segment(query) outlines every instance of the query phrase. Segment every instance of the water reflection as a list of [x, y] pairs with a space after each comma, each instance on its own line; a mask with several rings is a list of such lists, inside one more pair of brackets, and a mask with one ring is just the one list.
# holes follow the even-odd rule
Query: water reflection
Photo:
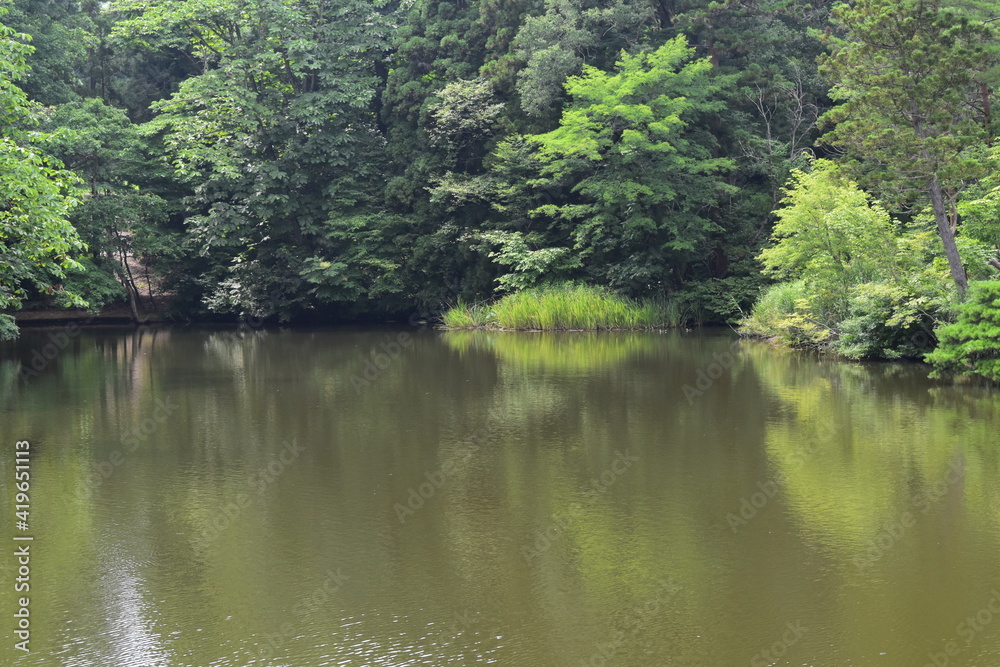
[[[921, 665], [953, 637], [963, 643], [950, 665], [995, 664], [1000, 651], [1000, 624], [986, 625], [967, 643], [955, 626], [982, 607], [1000, 581], [1000, 489], [996, 437], [1000, 403], [995, 392], [929, 382], [920, 366], [850, 364], [782, 352], [719, 333], [527, 334], [417, 332], [396, 350], [401, 329], [231, 330], [86, 331], [39, 376], [20, 382], [16, 364], [45, 342], [45, 332], [30, 333], [0, 361], [4, 435], [33, 442], [37, 531], [34, 655], [30, 660], [0, 646], [3, 664], [30, 664], [39, 655], [72, 665], [514, 664], [735, 665], [770, 655], [776, 665]], [[2, 460], [2, 480], [11, 479], [10, 461]], [[0, 511], [10, 512], [10, 493], [4, 493]], [[789, 627], [806, 628], [788, 644]]]

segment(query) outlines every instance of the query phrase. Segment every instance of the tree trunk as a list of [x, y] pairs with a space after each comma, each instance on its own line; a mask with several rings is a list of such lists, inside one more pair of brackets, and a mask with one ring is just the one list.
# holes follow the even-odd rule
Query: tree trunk
[[968, 285], [967, 275], [959, 254], [955, 240], [955, 234], [952, 229], [945, 205], [941, 186], [935, 174], [931, 179], [929, 185], [929, 191], [938, 232], [943, 244], [951, 275], [959, 290], [960, 297], [964, 298]]
[[656, 4], [656, 8], [661, 28], [666, 29], [670, 28], [673, 24], [674, 14], [666, 1], [667, 0], [659, 0]]
[[119, 279], [127, 294], [131, 313], [134, 321], [137, 325], [140, 321], [140, 318], [137, 306], [136, 295], [135, 297], [136, 291], [132, 283], [123, 271], [118, 271]]
[[130, 308], [133, 318], [134, 322], [137, 324], [141, 323], [140, 316], [137, 307], [137, 302], [135, 294], [137, 292], [131, 288], [126, 288], [127, 293], [128, 292]]
[[140, 317], [137, 306], [137, 299], [140, 295], [128, 263], [128, 255], [123, 248], [119, 248], [120, 258], [121, 263], [124, 270], [120, 272], [120, 277], [128, 295], [131, 312], [134, 320], [136, 324], [141, 324]]

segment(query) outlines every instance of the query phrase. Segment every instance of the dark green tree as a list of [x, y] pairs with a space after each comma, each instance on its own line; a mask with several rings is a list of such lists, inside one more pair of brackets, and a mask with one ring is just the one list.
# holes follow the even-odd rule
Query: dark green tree
[[88, 48], [92, 42], [93, 24], [88, 14], [81, 5], [86, 4], [96, 7], [98, 3], [90, 0], [84, 4], [75, 0], [12, 0], [5, 21], [13, 30], [30, 35], [34, 49], [27, 57], [28, 70], [21, 75], [19, 83], [29, 98], [47, 105], [61, 104], [78, 98], [84, 85]]
[[1000, 281], [972, 282], [968, 302], [960, 307], [958, 321], [940, 328], [935, 331], [939, 341], [939, 347], [926, 356], [926, 360], [934, 365], [936, 374], [963, 374], [979, 376], [1000, 383]]
[[546, 0], [544, 13], [526, 18], [514, 42], [515, 53], [526, 63], [517, 76], [521, 107], [530, 116], [556, 119], [565, 99], [563, 85], [567, 77], [579, 74], [584, 64], [604, 69], [610, 69], [622, 50], [634, 50], [646, 35], [648, 30], [659, 26], [654, 5], [650, 0]]
[[[154, 159], [149, 140], [128, 118], [123, 110], [108, 106], [101, 99], [91, 98], [63, 104], [48, 113], [44, 125], [52, 131], [49, 150], [80, 177], [80, 204], [73, 212], [70, 220], [90, 249], [83, 261], [87, 271], [70, 282], [94, 307], [112, 303], [127, 297], [135, 319], [139, 319], [137, 304], [142, 297], [138, 285], [143, 281], [147, 287], [147, 297], [152, 298], [150, 268], [158, 269], [157, 273], [167, 273], [167, 265], [156, 262], [174, 254], [170, 247], [179, 245], [164, 229], [168, 210], [168, 202], [152, 191], [158, 176], [166, 181], [166, 166]], [[137, 276], [131, 266], [142, 263], [142, 274]]]
[[[193, 187], [187, 226], [193, 249], [207, 260], [210, 268], [200, 277], [206, 291], [205, 303], [214, 311], [287, 316], [332, 299], [341, 283], [363, 283], [371, 277], [371, 267], [343, 262], [342, 226], [350, 228], [374, 198], [384, 170], [384, 141], [375, 123], [378, 76], [391, 29], [386, 2], [317, 0], [271, 1], [196, 0], [165, 2], [123, 0], [114, 7], [128, 17], [116, 25], [116, 34], [140, 44], [181, 50], [198, 68], [199, 74], [183, 81], [175, 95], [154, 105], [157, 115], [149, 126], [162, 132], [171, 164], [179, 178]], [[380, 276], [388, 264], [379, 264]]]
[[726, 106], [710, 121], [710, 127], [718, 142], [720, 153], [737, 161], [729, 180], [738, 190], [710, 213], [717, 224], [726, 230], [708, 261], [713, 276], [757, 273], [753, 255], [767, 238], [791, 170], [804, 167], [817, 134], [816, 120], [828, 106], [828, 85], [817, 73], [816, 59], [823, 51], [823, 46], [813, 33], [828, 26], [829, 2], [825, 0], [776, 0], [716, 2], [712, 0], [689, 0], [659, 4], [663, 11], [670, 16], [673, 29], [688, 36], [699, 56], [710, 58], [717, 76], [732, 77], [725, 91]]
[[15, 337], [18, 332], [9, 311], [17, 310], [32, 293], [53, 296], [57, 305], [85, 306], [85, 301], [60, 285], [68, 272], [82, 268], [75, 257], [85, 248], [68, 219], [70, 212], [77, 202], [69, 193], [75, 178], [58, 163], [41, 152], [38, 146], [46, 137], [27, 131], [34, 123], [37, 110], [14, 81], [23, 78], [27, 70], [25, 60], [31, 49], [24, 41], [28, 39], [0, 23], [0, 173], [4, 174], [0, 182], [0, 312], [0, 339]]
[[413, 297], [432, 306], [460, 295], [471, 298], [491, 289], [489, 267], [458, 240], [470, 231], [477, 231], [491, 210], [480, 201], [467, 200], [463, 206], [443, 206], [428, 194], [442, 180], [466, 179], [484, 172], [484, 163], [498, 140], [520, 123], [521, 115], [514, 87], [521, 62], [512, 51], [512, 42], [523, 20], [541, 7], [541, 0], [478, 0], [459, 4], [445, 0], [417, 0], [402, 17], [382, 99], [381, 120], [388, 140], [387, 151], [392, 160], [392, 176], [387, 183], [384, 198], [393, 211], [406, 218], [412, 239], [412, 253], [408, 262], [406, 283], [415, 286]]

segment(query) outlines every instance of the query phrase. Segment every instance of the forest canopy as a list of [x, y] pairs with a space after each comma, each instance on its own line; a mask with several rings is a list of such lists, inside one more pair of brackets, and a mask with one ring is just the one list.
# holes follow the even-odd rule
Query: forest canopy
[[847, 3], [799, 0], [740, 2], [645, 0], [80, 0], [7, 0], [0, 4], [0, 159], [4, 172], [0, 202], [0, 337], [17, 334], [11, 315], [21, 308], [139, 303], [154, 298], [183, 318], [384, 319], [566, 283], [609, 289], [627, 298], [660, 300], [696, 323], [744, 323], [745, 330], [794, 344], [830, 347], [850, 356], [917, 356], [913, 335], [955, 321], [970, 283], [999, 277], [1000, 195], [992, 109], [1000, 70], [1000, 43], [993, 3], [863, 0]]

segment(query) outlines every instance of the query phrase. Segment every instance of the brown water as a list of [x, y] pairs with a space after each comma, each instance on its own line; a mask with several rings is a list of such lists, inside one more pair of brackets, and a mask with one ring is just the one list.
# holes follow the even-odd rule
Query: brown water
[[[2, 521], [0, 665], [121, 666], [517, 665], [532, 666], [628, 665], [997, 666], [1000, 656], [1000, 393], [930, 382], [919, 365], [854, 365], [783, 352], [718, 333], [550, 334], [446, 333], [408, 329], [201, 330], [88, 331], [52, 342], [51, 331], [32, 331], [0, 351]], [[30, 654], [14, 649], [18, 601], [14, 536], [30, 536]], [[19, 439], [31, 442], [30, 528], [14, 526], [14, 446]], [[18, 363], [41, 366], [38, 375], [18, 380]]]

